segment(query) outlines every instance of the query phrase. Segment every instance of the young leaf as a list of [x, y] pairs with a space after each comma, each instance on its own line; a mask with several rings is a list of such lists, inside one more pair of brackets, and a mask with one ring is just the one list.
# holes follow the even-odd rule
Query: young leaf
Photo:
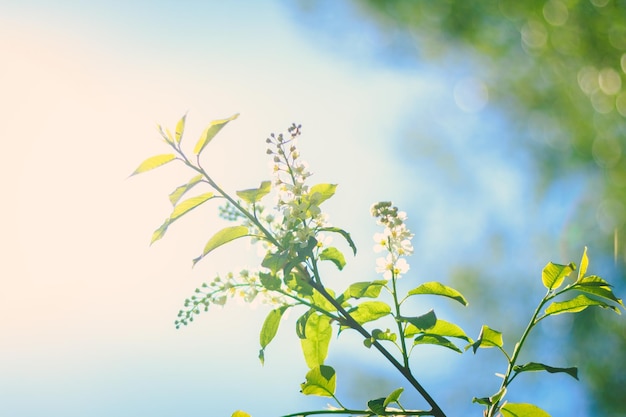
[[466, 347], [467, 350], [471, 346], [473, 349], [475, 354], [477, 350], [479, 348], [503, 347], [502, 333], [496, 330], [494, 330], [483, 324], [481, 331], [477, 340], [472, 344]]
[[191, 189], [201, 181], [203, 177], [202, 174], [198, 174], [189, 180], [189, 182], [176, 188], [169, 196], [169, 199], [172, 205], [176, 205], [180, 199], [185, 193]]
[[501, 413], [502, 413], [503, 417], [550, 417], [550, 414], [549, 414], [540, 408], [532, 404], [524, 403], [507, 403], [499, 409]]
[[319, 314], [311, 314], [306, 322], [305, 329], [305, 338], [301, 340], [301, 346], [307, 364], [310, 369], [315, 368], [323, 364], [328, 352], [329, 343], [332, 336], [332, 329], [330, 325], [330, 319], [328, 316]]
[[344, 255], [335, 247], [326, 247], [320, 254], [320, 260], [327, 260], [333, 262], [338, 269], [342, 270], [346, 263]]
[[581, 294], [574, 298], [563, 302], [553, 302], [546, 308], [544, 317], [565, 313], [576, 313], [582, 311], [590, 306], [598, 306], [611, 309], [618, 314], [621, 314], [617, 308], [602, 301], [593, 299]]
[[175, 140], [178, 145], [181, 142], [185, 126], [186, 117], [186, 113], [179, 121], [176, 126], [175, 135]]
[[312, 186], [308, 194], [309, 194], [310, 198], [312, 202], [319, 206], [323, 202], [327, 200], [333, 196], [337, 187], [337, 184], [319, 184]]
[[542, 272], [542, 281], [544, 286], [550, 290], [552, 290], [560, 287], [564, 280], [569, 274], [575, 270], [575, 265], [571, 263], [567, 265], [556, 264], [551, 262], [549, 262], [544, 268]]
[[385, 407], [390, 404], [393, 403], [398, 403], [400, 396], [404, 390], [404, 388], [398, 388], [388, 395], [385, 399], [383, 404]]
[[350, 314], [354, 319], [357, 323], [362, 324], [379, 319], [380, 318], [388, 315], [392, 312], [390, 306], [383, 302], [377, 301], [367, 301], [358, 305], [354, 310], [350, 311]]
[[171, 144], [173, 144], [173, 140], [169, 131], [166, 133], [163, 129], [161, 125], [157, 124], [157, 128], [160, 134], [166, 143]]
[[193, 209], [197, 208], [199, 206], [214, 197], [214, 195], [211, 191], [198, 196], [187, 199], [176, 205], [173, 211], [170, 216], [170, 223], [174, 221]]
[[367, 403], [369, 410], [370, 410], [377, 415], [386, 415], [386, 406], [384, 405], [385, 399], [386, 398], [379, 398], [377, 399], [371, 400]]
[[327, 397], [331, 397], [334, 395], [336, 386], [336, 376], [335, 371], [331, 366], [321, 365], [310, 370], [306, 376], [306, 382], [301, 384], [301, 392], [305, 395], [314, 395]]
[[325, 227], [318, 230], [322, 231], [326, 231], [341, 234], [349, 245], [353, 252], [353, 255], [356, 255], [357, 251], [357, 249], [349, 233], [344, 230], [337, 227]]
[[262, 364], [264, 363], [264, 350], [274, 338], [278, 330], [281, 318], [288, 306], [283, 306], [276, 309], [271, 310], [265, 320], [262, 327], [260, 334], [260, 342], [261, 348], [259, 354], [259, 358]]
[[606, 281], [599, 277], [595, 276], [588, 276], [578, 280], [572, 287], [574, 289], [608, 299], [613, 301], [623, 306], [624, 306], [623, 301], [615, 296], [609, 285]]
[[213, 193], [209, 192], [199, 196], [187, 199], [175, 207], [169, 218], [167, 218], [161, 226], [153, 232], [150, 244], [162, 238], [168, 229], [169, 225], [188, 212], [214, 197]]
[[580, 264], [580, 268], [579, 269], [577, 282], [581, 280], [584, 276], [587, 270], [588, 266], [587, 247], [585, 247], [584, 250]]
[[258, 189], [248, 189], [235, 192], [241, 199], [250, 204], [253, 204], [259, 201], [266, 195], [270, 192], [271, 186], [271, 181], [263, 181]]
[[414, 345], [425, 344], [437, 345], [445, 347], [455, 351], [459, 353], [462, 353], [461, 349], [460, 349], [446, 338], [442, 336], [429, 334], [423, 334], [417, 336], [414, 341]]
[[166, 232], [171, 222], [169, 216], [160, 227], [153, 232], [150, 243], [151, 244], [158, 240], [162, 238]]
[[553, 367], [539, 363], [531, 362], [523, 365], [515, 366], [513, 370], [517, 373], [525, 372], [530, 371], [546, 371], [550, 373], [565, 373], [569, 375], [578, 380], [577, 371], [579, 370], [575, 367], [563, 368]]
[[454, 289], [438, 282], [427, 282], [412, 290], [408, 292], [408, 295], [427, 294], [438, 295], [448, 297], [453, 299], [465, 306], [467, 306], [468, 302], [461, 293]]
[[218, 247], [238, 238], [243, 237], [248, 235], [248, 228], [244, 226], [231, 226], [223, 229], [216, 233], [207, 243], [204, 248], [202, 255], [201, 255], [193, 260], [194, 265], [209, 253]]
[[411, 324], [422, 331], [429, 329], [434, 327], [437, 321], [437, 318], [435, 314], [434, 310], [430, 310], [430, 311], [420, 316], [416, 317], [400, 317], [400, 320], [407, 322]]
[[372, 338], [376, 340], [383, 340], [394, 341], [397, 339], [397, 335], [389, 330], [388, 328], [384, 331], [383, 331], [379, 329], [374, 329], [371, 334], [372, 334]]
[[209, 125], [204, 131], [196, 144], [194, 148], [194, 154], [199, 155], [206, 146], [217, 134], [227, 123], [237, 118], [239, 115], [238, 113], [226, 119], [212, 121]]
[[173, 154], [160, 154], [162, 155], [157, 155], [149, 158], [143, 161], [138, 167], [130, 176], [133, 176], [156, 168], [172, 161], [176, 159], [176, 156]]

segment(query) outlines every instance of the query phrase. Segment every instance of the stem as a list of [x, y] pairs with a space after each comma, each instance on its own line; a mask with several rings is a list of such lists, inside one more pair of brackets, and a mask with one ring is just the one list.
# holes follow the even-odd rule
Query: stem
[[173, 145], [172, 145], [181, 157], [183, 162], [188, 166], [205, 177], [208, 184], [216, 190], [219, 194], [230, 202], [234, 206], [254, 224], [255, 224], [270, 242], [278, 248], [282, 249], [281, 245], [274, 237], [258, 220], [255, 215], [251, 213], [243, 207], [220, 187], [215, 182], [201, 166], [198, 158], [197, 166], [190, 162], [189, 160], [180, 149]]
[[[408, 366], [404, 366], [380, 344], [376, 339], [372, 344], [405, 378], [420, 394], [427, 402], [431, 407], [431, 415], [438, 417], [445, 417], [445, 414], [436, 402], [415, 378], [412, 374]], [[310, 280], [309, 284], [331, 303], [344, 318], [346, 325], [355, 330], [368, 339], [372, 338], [371, 334], [360, 325], [325, 289], [317, 272], [317, 267], [312, 268], [316, 279]], [[317, 264], [315, 259], [312, 259], [313, 265]]]
[[407, 352], [403, 326], [399, 319], [401, 316], [400, 309], [400, 305], [397, 298], [396, 279], [396, 274], [392, 270], [392, 283], [393, 289], [392, 293], [395, 306], [396, 313], [396, 317], [395, 317], [401, 342], [401, 352], [403, 357], [404, 363], [404, 367], [408, 369], [409, 367], [409, 359]]
[[[541, 309], [549, 299], [555, 298], [553, 293], [551, 296], [551, 290], [548, 290], [547, 294], [543, 298], [535, 310], [530, 320], [519, 341], [515, 346], [512, 354], [509, 360], [508, 366], [498, 393], [505, 389], [511, 382], [515, 376], [511, 377], [515, 364], [527, 337], [532, 329], [537, 323], [537, 318]], [[502, 398], [501, 398], [490, 406], [488, 410], [487, 417], [494, 417], [495, 413], [497, 413], [499, 409], [499, 405]]]
[[404, 410], [396, 412], [396, 411], [383, 414], [377, 414], [371, 410], [355, 410], [343, 408], [344, 409], [332, 410], [318, 410], [299, 412], [281, 416], [282, 417], [304, 417], [313, 415], [344, 414], [348, 414], [371, 417], [378, 416], [397, 416], [401, 415], [406, 416], [425, 416], [432, 415], [431, 412], [418, 410], [410, 411]]

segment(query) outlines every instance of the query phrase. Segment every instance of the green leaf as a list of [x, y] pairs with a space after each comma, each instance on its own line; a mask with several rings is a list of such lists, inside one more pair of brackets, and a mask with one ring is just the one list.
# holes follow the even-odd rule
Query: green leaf
[[174, 221], [193, 209], [197, 208], [199, 206], [214, 197], [214, 195], [211, 191], [198, 196], [187, 199], [175, 206], [173, 211], [170, 216], [170, 222]]
[[393, 403], [398, 403], [400, 396], [404, 390], [404, 388], [398, 388], [388, 395], [385, 399], [383, 404], [385, 407], [390, 404]]
[[386, 407], [384, 404], [385, 398], [379, 398], [377, 399], [371, 400], [367, 403], [369, 410], [370, 410], [378, 415], [386, 415]]
[[588, 276], [578, 280], [572, 287], [574, 289], [608, 299], [613, 301], [623, 306], [624, 306], [623, 301], [615, 296], [612, 290], [610, 284], [601, 278], [596, 276]]
[[247, 413], [240, 410], [236, 410], [231, 416], [232, 417], [251, 417], [251, 415]]
[[319, 184], [312, 186], [308, 194], [311, 202], [316, 205], [319, 206], [319, 205], [333, 196], [337, 187], [337, 184]]
[[426, 344], [437, 345], [445, 347], [455, 351], [462, 354], [462, 350], [460, 349], [446, 338], [442, 336], [431, 334], [422, 334], [417, 336], [414, 340], [414, 345]]
[[207, 243], [204, 248], [202, 255], [201, 255], [193, 260], [194, 265], [209, 253], [215, 249], [229, 242], [238, 238], [243, 237], [248, 235], [248, 228], [244, 226], [230, 226], [232, 227], [227, 227], [217, 232]]
[[578, 375], [577, 377], [578, 370], [576, 367], [562, 368], [557, 367], [553, 367], [539, 363], [531, 362], [523, 365], [515, 366], [513, 370], [517, 373], [525, 372], [530, 371], [546, 371], [550, 373], [565, 373], [569, 375], [578, 380]]
[[166, 218], [163, 224], [153, 232], [150, 243], [151, 244], [158, 240], [162, 238], [166, 232], [171, 222], [169, 217], [167, 218]]
[[494, 330], [485, 325], [483, 325], [477, 341], [465, 348], [473, 347], [474, 354], [477, 350], [479, 348], [503, 347], [502, 333], [496, 330]]
[[184, 194], [191, 189], [196, 185], [201, 182], [202, 178], [203, 178], [202, 174], [198, 174], [189, 180], [189, 182], [176, 188], [169, 196], [169, 199], [172, 205], [176, 205], [177, 203]]
[[130, 176], [132, 176], [151, 170], [168, 163], [176, 159], [176, 155], [172, 154], [162, 154], [160, 155], [153, 156], [143, 161], [138, 167]]
[[326, 247], [320, 254], [320, 260], [327, 260], [333, 262], [338, 269], [342, 270], [346, 263], [344, 256], [337, 248], [333, 247]]
[[199, 155], [206, 146], [217, 134], [227, 123], [237, 118], [239, 115], [238, 113], [226, 119], [212, 121], [209, 125], [204, 131], [196, 144], [194, 148], [194, 154]]
[[544, 286], [550, 290], [558, 288], [562, 285], [563, 281], [569, 274], [575, 270], [575, 265], [571, 263], [567, 265], [556, 264], [551, 262], [549, 262], [544, 268], [542, 272], [542, 281]]
[[285, 265], [289, 259], [289, 254], [286, 252], [278, 252], [274, 253], [268, 252], [264, 258], [261, 265], [271, 270], [275, 275], [278, 271], [282, 270]]
[[383, 287], [386, 285], [387, 281], [383, 280], [377, 280], [373, 281], [352, 283], [344, 293], [344, 298], [348, 299], [351, 298], [359, 299], [360, 298], [377, 298], [379, 295]]
[[390, 306], [383, 302], [377, 301], [367, 301], [360, 304], [354, 309], [349, 313], [354, 319], [357, 323], [362, 324], [379, 319], [380, 318], [388, 315], [392, 312]]
[[430, 311], [420, 316], [416, 317], [403, 317], [405, 316], [400, 317], [400, 320], [407, 322], [411, 324], [422, 331], [429, 329], [435, 326], [437, 319], [434, 310], [430, 310]]
[[306, 322], [305, 329], [305, 338], [300, 340], [303, 353], [308, 367], [312, 369], [322, 365], [327, 356], [330, 340], [332, 336], [332, 330], [329, 317], [321, 314], [311, 314]]
[[356, 255], [357, 251], [357, 249], [349, 233], [344, 230], [337, 227], [325, 227], [318, 230], [322, 231], [326, 231], [341, 234], [349, 245], [353, 252], [353, 255]]
[[253, 204], [259, 201], [266, 195], [270, 192], [271, 188], [271, 181], [262, 181], [259, 188], [253, 189], [248, 189], [235, 192], [241, 199], [250, 204]]
[[315, 312], [315, 310], [311, 308], [306, 312], [302, 315], [300, 316], [296, 322], [296, 330], [297, 336], [301, 339], [305, 339], [306, 337], [306, 323], [311, 315]]
[[335, 371], [331, 366], [321, 365], [309, 371], [306, 376], [306, 382], [301, 384], [301, 392], [305, 395], [314, 395], [327, 397], [331, 397], [334, 395], [336, 386], [336, 376]]
[[364, 339], [363, 344], [369, 349], [374, 342], [374, 341], [379, 340], [396, 341], [398, 336], [389, 329], [387, 329], [384, 331], [380, 329], [374, 329], [371, 333], [371, 337]]
[[424, 331], [419, 329], [411, 324], [406, 328], [405, 333], [405, 337], [411, 337], [416, 334], [423, 333], [432, 335], [436, 335], [448, 337], [453, 337], [457, 338], [462, 339], [470, 343], [473, 342], [460, 327], [452, 323], [439, 319], [438, 318], [436, 324], [432, 327]]
[[427, 294], [438, 295], [448, 297], [453, 299], [465, 306], [467, 306], [468, 302], [460, 292], [452, 288], [438, 282], [427, 282], [412, 290], [408, 292], [408, 295]]
[[397, 339], [397, 335], [394, 333], [389, 330], [391, 329], [385, 329], [387, 330], [383, 331], [380, 329], [375, 329], [371, 332], [372, 336], [375, 340], [383, 340], [394, 341]]
[[288, 306], [283, 306], [276, 309], [271, 310], [265, 320], [262, 327], [260, 334], [260, 342], [261, 348], [259, 354], [259, 358], [262, 364], [264, 363], [264, 350], [274, 338], [277, 332], [282, 317]]
[[582, 294], [574, 298], [563, 302], [553, 302], [546, 308], [544, 317], [565, 313], [576, 313], [582, 311], [590, 306], [597, 306], [611, 309], [618, 314], [621, 314], [617, 308], [599, 300], [592, 299]]
[[578, 274], [578, 278], [577, 281], [580, 281], [584, 276], [587, 270], [589, 261], [587, 255], [587, 247], [585, 247], [584, 250], [581, 260]]
[[264, 288], [268, 290], [273, 291], [279, 289], [282, 281], [276, 275], [262, 272], [260, 272], [259, 275], [260, 281]]
[[176, 126], [175, 134], [175, 138], [177, 145], [181, 142], [185, 126], [186, 117], [186, 113], [178, 122]]
[[291, 273], [284, 277], [283, 281], [288, 288], [296, 292], [299, 296], [304, 297], [310, 298], [314, 295], [314, 291], [312, 286], [310, 285], [309, 280], [310, 278], [304, 275], [305, 274], [301, 271]]
[[549, 414], [540, 408], [532, 404], [524, 403], [507, 403], [499, 409], [501, 413], [502, 413], [503, 417], [550, 417], [550, 414]]
[[198, 196], [187, 199], [174, 207], [174, 209], [170, 215], [158, 229], [153, 232], [151, 244], [163, 237], [169, 226], [172, 223], [187, 213], [214, 197], [212, 191]]
[[[320, 293], [316, 290], [312, 295], [312, 304], [320, 308], [325, 311], [332, 312], [336, 311], [336, 309], [332, 303], [328, 300]], [[334, 299], [334, 291], [328, 288], [326, 290]]]

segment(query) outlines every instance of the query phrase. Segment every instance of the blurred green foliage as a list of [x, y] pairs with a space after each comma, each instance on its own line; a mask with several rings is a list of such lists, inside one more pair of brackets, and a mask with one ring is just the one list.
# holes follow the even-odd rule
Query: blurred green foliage
[[[603, 252], [605, 260], [614, 260], [611, 281], [617, 283], [619, 294], [625, 289], [626, 238], [626, 0], [486, 0], [475, 2], [460, 0], [363, 0], [353, 2], [355, 16], [375, 27], [389, 56], [414, 59], [422, 65], [446, 68], [470, 68], [476, 84], [468, 86], [472, 94], [488, 96], [489, 106], [505, 116], [508, 141], [518, 148], [530, 152], [539, 171], [535, 187], [540, 196], [567, 177], [582, 179], [584, 190], [575, 207], [569, 209], [566, 229], [560, 239], [565, 246], [571, 241], [588, 245], [596, 253]], [[623, 319], [590, 313], [580, 315], [572, 327], [570, 360], [581, 366], [582, 375], [594, 397], [593, 409], [600, 415], [624, 415], [626, 401], [623, 392], [626, 382], [626, 328]], [[458, 286], [472, 298], [482, 295], [483, 300], [495, 299], [495, 294], [470, 292], [471, 288]], [[323, 8], [323, 1], [304, 1], [303, 5], [310, 11]], [[489, 271], [476, 271], [477, 280], [489, 278]], [[584, 360], [590, 351], [595, 353], [593, 362]], [[504, 307], [485, 302], [495, 310]], [[534, 238], [540, 243], [544, 236]], [[476, 283], [475, 288], [486, 288]]]
[[593, 189], [587, 200], [593, 202], [591, 206], [583, 204], [574, 216], [576, 225], [590, 231], [596, 241], [587, 243], [611, 252], [615, 249], [613, 236], [617, 232], [617, 257], [626, 258], [626, 252], [622, 243], [626, 218], [626, 163], [624, 159], [626, 144], [626, 1], [620, 0], [487, 0], [479, 2], [467, 2], [459, 0], [422, 1], [400, 0], [368, 0], [360, 3], [383, 30], [398, 36], [398, 30], [413, 41], [413, 48], [398, 52], [414, 52], [423, 60], [454, 57], [458, 53], [462, 62], [470, 53], [481, 69], [480, 81], [485, 84], [491, 101], [509, 116], [509, 121], [518, 144], [532, 149], [541, 168], [542, 186], [546, 186], [573, 170], [599, 176], [601, 187]]

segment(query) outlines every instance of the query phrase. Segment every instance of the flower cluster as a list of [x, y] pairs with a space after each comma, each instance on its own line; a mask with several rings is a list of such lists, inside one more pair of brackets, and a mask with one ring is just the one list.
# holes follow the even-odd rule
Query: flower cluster
[[296, 139], [301, 133], [301, 126], [293, 124], [288, 130], [290, 136], [286, 138], [283, 134], [276, 135], [272, 134], [266, 141], [270, 146], [267, 151], [268, 155], [273, 155], [273, 184], [278, 191], [277, 211], [282, 215], [282, 220], [276, 231], [278, 240], [286, 248], [292, 247], [296, 244], [302, 247], [306, 246], [311, 238], [315, 236], [317, 230], [327, 225], [327, 216], [321, 212], [319, 205], [322, 201], [321, 194], [311, 191], [306, 181], [312, 174], [308, 169], [306, 162], [302, 161], [296, 146]]
[[216, 305], [224, 306], [229, 298], [237, 296], [250, 303], [256, 300], [264, 304], [277, 305], [288, 305], [287, 299], [279, 293], [267, 290], [262, 284], [258, 272], [244, 269], [240, 271], [237, 276], [231, 272], [227, 273], [225, 277], [216, 276], [212, 282], [202, 284], [201, 288], [197, 288], [194, 295], [185, 300], [184, 305], [185, 309], [179, 311], [178, 318], [175, 323], [176, 328], [194, 321], [194, 316], [198, 315], [202, 312], [206, 312], [211, 304]]
[[391, 202], [380, 202], [373, 205], [371, 209], [371, 215], [377, 218], [377, 224], [385, 227], [383, 233], [377, 233], [373, 236], [376, 243], [374, 249], [376, 253], [385, 250], [389, 253], [384, 257], [378, 258], [377, 263], [376, 272], [383, 273], [384, 279], [398, 278], [409, 270], [409, 265], [404, 257], [413, 254], [413, 248], [411, 241], [413, 235], [405, 225], [406, 213], [398, 211], [397, 207], [393, 206]]

